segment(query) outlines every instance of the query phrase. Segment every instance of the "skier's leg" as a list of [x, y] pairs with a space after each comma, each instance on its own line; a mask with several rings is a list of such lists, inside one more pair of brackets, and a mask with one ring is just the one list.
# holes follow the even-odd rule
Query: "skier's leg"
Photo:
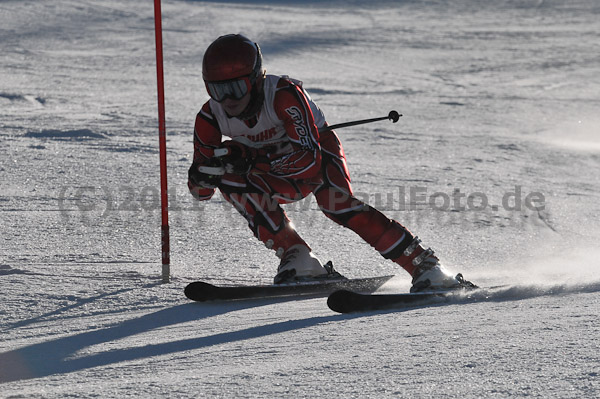
[[413, 289], [418, 290], [435, 286], [445, 287], [461, 285], [462, 276], [453, 276], [442, 267], [431, 249], [426, 249], [421, 245], [421, 241], [406, 228], [396, 221], [388, 218], [376, 209], [354, 197], [346, 164], [345, 156], [336, 135], [328, 141], [329, 145], [324, 144], [323, 169], [323, 183], [314, 193], [318, 203], [325, 215], [339, 224], [349, 228], [355, 232], [369, 244], [375, 248], [383, 257], [391, 260], [403, 267], [413, 278]]
[[318, 204], [325, 215], [337, 223], [352, 230], [373, 247], [386, 259], [390, 259], [399, 264], [411, 275], [415, 274], [416, 266], [412, 262], [413, 258], [422, 252], [422, 247], [415, 248], [408, 256], [404, 254], [415, 238], [410, 231], [399, 223], [388, 218], [379, 211], [348, 193], [340, 191], [339, 188], [324, 187], [315, 193]]
[[314, 194], [325, 215], [336, 222], [351, 229], [382, 254], [383, 257], [389, 259], [403, 267], [413, 278], [411, 291], [468, 287], [474, 286], [469, 282], [465, 281], [460, 274], [454, 276], [440, 264], [438, 259], [430, 248], [426, 249], [421, 245], [421, 241], [407, 229], [399, 223], [388, 218], [379, 211], [352, 196], [333, 188], [323, 188]]
[[[266, 248], [273, 249], [281, 260], [275, 280], [277, 284], [289, 279], [313, 277], [327, 274], [326, 270], [312, 253], [310, 247], [298, 234], [293, 225], [279, 204], [279, 200], [269, 193], [259, 192], [253, 185], [249, 184], [243, 187], [240, 183], [235, 190], [220, 186], [224, 198], [234, 206], [246, 219], [250, 228], [256, 237], [265, 244]], [[280, 197], [290, 200], [296, 195], [293, 191], [278, 193]]]
[[253, 193], [223, 193], [224, 198], [234, 206], [238, 212], [244, 216], [248, 222], [249, 227], [257, 238], [264, 243], [267, 248], [275, 250], [277, 256], [281, 258], [284, 252], [294, 245], [300, 244], [308, 247], [308, 245], [298, 234], [287, 216], [276, 200], [265, 194]]

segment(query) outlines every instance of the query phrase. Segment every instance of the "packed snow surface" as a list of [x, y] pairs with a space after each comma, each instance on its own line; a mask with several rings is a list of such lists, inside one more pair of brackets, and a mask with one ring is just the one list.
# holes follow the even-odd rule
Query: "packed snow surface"
[[[163, 1], [163, 26], [172, 271], [172, 282], [161, 285], [159, 165], [153, 4], [149, 1], [81, 0], [0, 1], [0, 220], [1, 224], [0, 293], [0, 398], [116, 397], [281, 397], [600, 398], [600, 233], [600, 4], [594, 0], [268, 1]], [[279, 259], [255, 239], [243, 220], [219, 195], [204, 203], [195, 202], [186, 190], [187, 170], [191, 162], [193, 121], [207, 95], [200, 75], [204, 49], [219, 35], [242, 32], [261, 45], [267, 72], [300, 78], [331, 124], [386, 115], [393, 108], [404, 115], [396, 125], [386, 121], [338, 130], [345, 148], [356, 194], [403, 224], [435, 250], [447, 267], [480, 285], [500, 288], [482, 302], [344, 315], [328, 310], [325, 298], [198, 304], [186, 300], [182, 290], [190, 281], [205, 280], [220, 284], [265, 284], [271, 282]], [[381, 292], [407, 292], [411, 278], [349, 231], [326, 219], [311, 198], [285, 207], [300, 232], [322, 260], [332, 260], [340, 272], [351, 277], [397, 274]]]

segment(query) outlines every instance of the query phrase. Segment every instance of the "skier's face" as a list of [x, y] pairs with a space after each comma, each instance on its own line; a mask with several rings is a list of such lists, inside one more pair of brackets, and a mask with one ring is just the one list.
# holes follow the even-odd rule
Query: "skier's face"
[[229, 116], [235, 117], [241, 114], [245, 110], [249, 103], [251, 95], [249, 91], [248, 93], [238, 100], [230, 98], [228, 97], [220, 103]]

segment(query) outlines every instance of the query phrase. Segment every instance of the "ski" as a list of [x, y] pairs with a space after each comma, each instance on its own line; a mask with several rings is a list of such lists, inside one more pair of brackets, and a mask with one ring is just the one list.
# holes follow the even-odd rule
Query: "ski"
[[386, 310], [394, 309], [399, 310], [406, 308], [433, 305], [447, 303], [455, 303], [467, 301], [474, 301], [480, 298], [486, 297], [485, 290], [477, 289], [465, 289], [437, 292], [427, 292], [392, 294], [365, 294], [354, 292], [344, 289], [336, 291], [329, 295], [327, 302], [330, 309], [339, 313], [347, 313]]
[[184, 292], [187, 298], [192, 300], [201, 302], [208, 301], [218, 301], [239, 300], [257, 298], [266, 298], [315, 296], [327, 296], [335, 291], [344, 290], [350, 290], [360, 292], [374, 292], [394, 276], [385, 276], [351, 279], [341, 278], [272, 285], [221, 286], [215, 285], [202, 281], [192, 282], [186, 286]]

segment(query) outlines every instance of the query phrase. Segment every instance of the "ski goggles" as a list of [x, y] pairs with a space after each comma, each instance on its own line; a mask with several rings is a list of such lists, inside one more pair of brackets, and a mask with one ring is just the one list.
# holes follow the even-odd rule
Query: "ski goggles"
[[238, 79], [216, 82], [205, 82], [208, 93], [216, 102], [221, 102], [228, 98], [235, 100], [239, 100], [245, 96], [246, 94], [250, 92], [252, 85], [249, 77], [238, 78]]

